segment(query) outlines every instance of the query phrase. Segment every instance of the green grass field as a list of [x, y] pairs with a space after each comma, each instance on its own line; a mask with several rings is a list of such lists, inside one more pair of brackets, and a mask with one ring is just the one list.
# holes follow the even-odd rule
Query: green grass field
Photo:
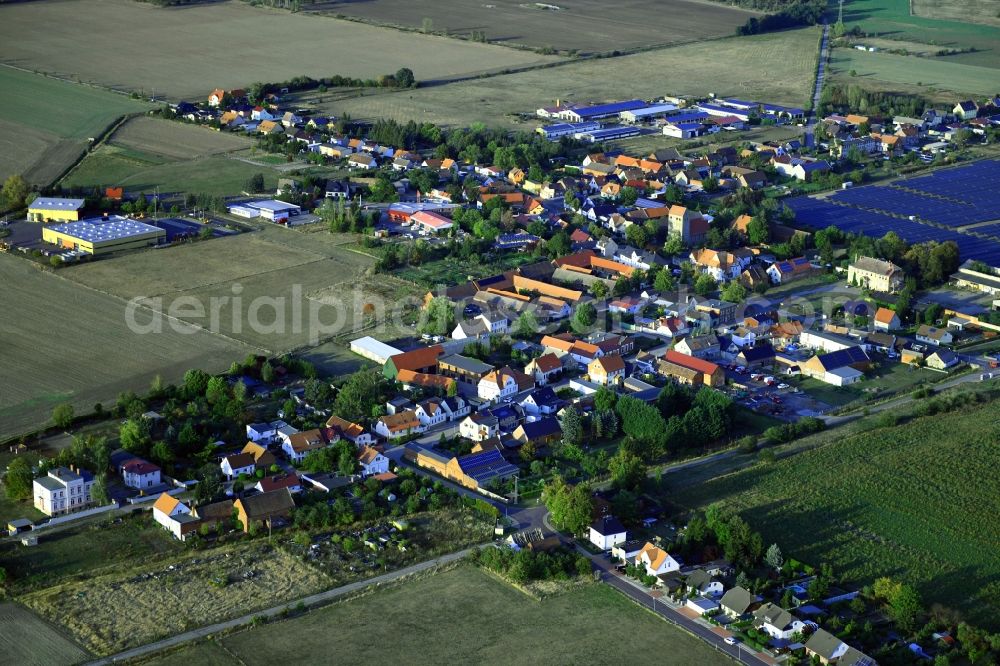
[[[655, 659], [678, 666], [724, 664], [730, 661], [707, 645], [646, 612], [606, 585], [589, 583], [538, 602], [488, 574], [466, 565], [445, 572], [423, 577], [284, 621], [273, 623], [223, 638], [219, 642], [237, 659], [224, 660], [222, 650], [201, 643], [183, 650], [188, 663], [265, 665], [293, 654], [328, 655], [335, 651], [338, 663], [493, 663], [516, 664], [561, 663], [649, 663]], [[372, 627], [394, 627], [385, 640], [372, 640]], [[174, 654], [145, 662], [159, 666], [180, 663]]]
[[[949, 61], [989, 67], [1000, 67], [1000, 51], [996, 48], [1000, 40], [1000, 27], [914, 16], [910, 14], [910, 0], [849, 0], [844, 3], [844, 22], [849, 29], [857, 25], [866, 33], [893, 39], [900, 39], [952, 48], [975, 48], [976, 52], [947, 57]], [[967, 4], [966, 0], [949, 0], [946, 4], [959, 4], [964, 8]], [[943, 4], [935, 0], [934, 5]]]
[[1000, 545], [1000, 482], [995, 473], [1000, 457], [996, 444], [1000, 433], [995, 402], [966, 410], [920, 418], [890, 429], [867, 427], [819, 434], [827, 444], [768, 465], [759, 465], [696, 484], [685, 478], [665, 477], [669, 499], [688, 508], [702, 508], [718, 500], [735, 508], [769, 541], [778, 542], [785, 552], [809, 563], [831, 562], [837, 574], [854, 583], [868, 583], [880, 576], [890, 576], [916, 584], [928, 605], [935, 601], [962, 611], [969, 619], [996, 629], [1000, 595], [1000, 562], [995, 555]]
[[140, 112], [149, 108], [148, 104], [102, 90], [55, 79], [6, 67], [0, 67], [0, 96], [3, 100], [0, 113], [0, 180], [14, 173], [22, 174], [31, 183], [47, 184], [73, 163], [85, 150], [88, 138], [96, 137], [117, 118], [128, 113]]
[[130, 192], [151, 192], [158, 186], [161, 192], [187, 192], [220, 195], [230, 195], [239, 193], [248, 179], [258, 172], [264, 175], [265, 188], [272, 190], [277, 185], [278, 173], [270, 167], [251, 164], [224, 156], [209, 156], [180, 161], [166, 161], [162, 155], [105, 145], [87, 156], [63, 181], [63, 185], [69, 187], [86, 187], [116, 185], [124, 186]]
[[929, 58], [882, 53], [863, 52], [853, 49], [837, 48], [831, 54], [831, 70], [846, 82], [855, 82], [855, 77], [845, 76], [853, 70], [858, 77], [869, 78], [882, 83], [882, 87], [894, 90], [893, 84], [898, 84], [951, 91], [958, 94], [980, 96], [994, 93], [997, 85], [999, 71], [991, 67], [966, 64], [949, 57], [935, 57]]
[[53, 132], [59, 136], [72, 139], [86, 139], [99, 133], [114, 119], [127, 113], [143, 111], [150, 108], [149, 104], [95, 88], [62, 81], [5, 67], [0, 67], [0, 88], [3, 92], [4, 104], [0, 106], [0, 119], [18, 123], [31, 128]]

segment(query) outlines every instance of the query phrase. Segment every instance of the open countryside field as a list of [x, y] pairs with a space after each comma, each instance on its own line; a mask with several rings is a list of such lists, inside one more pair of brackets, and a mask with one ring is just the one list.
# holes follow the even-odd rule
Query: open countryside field
[[110, 92], [0, 66], [0, 96], [3, 100], [0, 113], [0, 180], [14, 173], [21, 173], [31, 183], [48, 184], [78, 158], [86, 148], [89, 139], [102, 133], [118, 117], [148, 109], [149, 105]]
[[576, 50], [582, 53], [607, 52], [645, 46], [679, 43], [733, 34], [735, 28], [759, 13], [697, 0], [624, 0], [614, 5], [613, 12], [601, 0], [573, 0], [567, 3], [555, 2], [542, 6], [517, 0], [495, 0], [489, 3], [472, 3], [461, 0], [438, 0], [432, 3], [403, 0], [374, 0], [362, 3], [345, 0], [319, 0], [307, 10], [351, 17], [375, 23], [422, 30], [425, 19], [431, 19], [433, 31], [463, 36], [471, 35], [472, 31], [484, 31], [491, 42], [536, 48], [550, 47], [562, 51]]
[[949, 20], [1000, 26], [1000, 0], [911, 0], [912, 13], [924, 18]]
[[[261, 231], [158, 251], [143, 252], [65, 269], [63, 274], [75, 281], [124, 299], [162, 297], [162, 301], [150, 305], [167, 311], [181, 299], [202, 305], [202, 314], [179, 315], [186, 320], [249, 344], [277, 353], [309, 345], [314, 331], [310, 324], [312, 315], [322, 324], [321, 339], [353, 329], [357, 314], [371, 295], [362, 278], [374, 262], [368, 256], [340, 247], [346, 239], [321, 232], [310, 234], [267, 225]], [[218, 303], [216, 325], [211, 324], [212, 303]]]
[[140, 151], [149, 152], [179, 160], [237, 151], [248, 148], [255, 143], [246, 135], [215, 131], [205, 127], [151, 117], [139, 117], [130, 120], [117, 130], [110, 140], [112, 144]]
[[[461, 565], [446, 572], [421, 577], [285, 621], [272, 623], [220, 639], [221, 645], [238, 659], [219, 661], [221, 651], [208, 647], [205, 658], [211, 663], [263, 665], [286, 659], [290, 653], [320, 655], [335, 652], [339, 663], [494, 663], [514, 664], [618, 662], [632, 664], [652, 662], [653, 658], [676, 666], [725, 664], [730, 662], [706, 644], [660, 620], [606, 585], [587, 583], [538, 602], [481, 570]], [[370, 633], [373, 626], [393, 626], [390, 640], [373, 641]], [[192, 663], [200, 663], [204, 643], [185, 650]], [[172, 654], [145, 663], [160, 665], [178, 663]]]
[[88, 657], [86, 652], [54, 628], [23, 607], [13, 603], [2, 603], [0, 607], [0, 642], [3, 646], [3, 659], [7, 663], [23, 666], [68, 666], [78, 663]]
[[[55, 275], [19, 258], [0, 254], [0, 281], [4, 286], [1, 302], [6, 316], [0, 318], [0, 430], [0, 438], [11, 436], [47, 423], [54, 405], [69, 400], [80, 413], [89, 411], [96, 402], [112, 400], [121, 390], [145, 390], [157, 373], [167, 382], [176, 382], [193, 366], [216, 372], [224, 371], [234, 359], [243, 358], [251, 349], [237, 343], [193, 329], [179, 334], [166, 325], [161, 335], [138, 335], [126, 326], [126, 302], [63, 279], [68, 273]], [[149, 314], [136, 313], [136, 321], [148, 323]], [[127, 282], [135, 278], [133, 274], [119, 276]]]
[[187, 160], [169, 160], [160, 155], [108, 145], [103, 145], [82, 160], [62, 182], [63, 187], [88, 187], [122, 186], [130, 193], [144, 192], [151, 193], [158, 186], [161, 193], [169, 192], [202, 193], [214, 195], [231, 195], [242, 190], [247, 180], [258, 172], [264, 176], [265, 189], [269, 191], [275, 189], [279, 175], [274, 168], [219, 155], [200, 157]]
[[896, 84], [951, 91], [963, 95], [987, 95], [995, 92], [1000, 72], [996, 69], [957, 62], [948, 57], [925, 58], [884, 53], [863, 52], [853, 49], [833, 49], [831, 56], [831, 71], [845, 82], [853, 82], [857, 79], [848, 75], [853, 70], [859, 78], [874, 79], [866, 85], [876, 85], [885, 90], [897, 90]]
[[240, 153], [249, 157], [252, 140], [242, 135], [214, 131], [204, 127], [144, 116], [130, 119], [112, 135], [106, 143], [86, 156], [66, 177], [62, 184], [68, 187], [86, 187], [125, 186], [127, 193], [150, 192], [157, 186], [161, 192], [186, 192], [225, 195], [240, 191], [247, 180], [256, 173], [264, 174], [266, 187], [270, 189], [276, 185], [278, 173], [273, 167], [252, 164], [229, 157], [227, 153]]
[[190, 629], [310, 594], [326, 586], [327, 578], [297, 558], [262, 542], [251, 545], [238, 544], [228, 549], [218, 549], [192, 558], [190, 554], [174, 560], [54, 586], [23, 597], [24, 603], [44, 617], [65, 627], [82, 643], [95, 653], [107, 654], [146, 643]]
[[824, 446], [770, 464], [756, 466], [701, 483], [668, 477], [667, 495], [677, 504], [698, 509], [720, 500], [738, 510], [770, 542], [778, 542], [785, 552], [809, 563], [831, 562], [837, 574], [854, 583], [868, 583], [883, 575], [915, 583], [927, 603], [938, 602], [961, 611], [970, 620], [996, 629], [1000, 595], [1000, 563], [995, 556], [1000, 544], [1000, 484], [994, 471], [1000, 463], [996, 442], [1000, 436], [1000, 426], [995, 417], [996, 401], [965, 410], [916, 419], [894, 428], [869, 428], [832, 439]]
[[[1000, 68], [1000, 27], [910, 15], [910, 0], [847, 0], [844, 4], [844, 21], [848, 29], [859, 26], [862, 31], [875, 36], [931, 44], [949, 48], [974, 48], [975, 52], [948, 56], [949, 61], [973, 65]], [[968, 4], [967, 0], [950, 0], [945, 4], [965, 8]], [[929, 0], [930, 4], [940, 5], [939, 0]]]
[[[130, 0], [65, 0], [57, 2], [8, 4], [0, 6], [0, 40], [4, 45], [2, 60], [38, 71], [72, 76], [117, 89], [173, 98], [204, 99], [215, 87], [238, 88], [256, 81], [284, 81], [300, 74], [318, 77], [339, 74], [369, 79], [410, 66], [418, 80], [431, 80], [555, 60], [549, 57], [487, 45], [413, 33], [401, 33], [386, 28], [255, 7], [239, 2], [209, 3], [180, 8], [159, 8]], [[115, 32], [113, 38], [81, 39], [81, 35], [107, 35], [109, 25], [129, 27]]]
[[[820, 33], [819, 28], [806, 28], [757, 36], [722, 39], [706, 44], [690, 44], [616, 58], [578, 62], [551, 68], [459, 82], [421, 90], [392, 93], [375, 93], [322, 106], [336, 115], [347, 111], [354, 118], [394, 118], [401, 121], [414, 119], [455, 126], [465, 126], [477, 122], [522, 129], [532, 129], [539, 123], [533, 112], [539, 107], [554, 104], [557, 99], [579, 103], [672, 95], [703, 95], [711, 92], [789, 104], [807, 105], [813, 84]], [[519, 114], [529, 114], [531, 119], [521, 119]]]

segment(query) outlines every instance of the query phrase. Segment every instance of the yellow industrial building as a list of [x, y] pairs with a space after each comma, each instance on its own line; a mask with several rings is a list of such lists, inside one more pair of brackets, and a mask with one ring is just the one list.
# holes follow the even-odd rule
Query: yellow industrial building
[[84, 199], [77, 199], [46, 197], [39, 197], [30, 203], [28, 209], [28, 220], [39, 222], [67, 222], [78, 221], [84, 205]]
[[42, 240], [65, 249], [85, 252], [94, 255], [99, 255], [117, 251], [155, 245], [165, 241], [166, 231], [161, 228], [120, 216], [112, 216], [107, 219], [84, 220], [42, 228]]

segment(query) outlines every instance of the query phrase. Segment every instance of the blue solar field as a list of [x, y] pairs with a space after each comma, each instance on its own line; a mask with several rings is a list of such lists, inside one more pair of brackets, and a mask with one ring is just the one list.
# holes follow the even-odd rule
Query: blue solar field
[[955, 241], [962, 259], [977, 259], [1000, 267], [1000, 240], [988, 240], [971, 234], [1000, 237], [1000, 222], [964, 231], [960, 227], [991, 220], [1000, 220], [1000, 160], [984, 160], [956, 168], [939, 171], [925, 176], [899, 181], [888, 186], [869, 186], [839, 191], [824, 201], [801, 196], [785, 202], [795, 213], [799, 223], [817, 229], [833, 226], [850, 233], [879, 237], [893, 230], [908, 243]]

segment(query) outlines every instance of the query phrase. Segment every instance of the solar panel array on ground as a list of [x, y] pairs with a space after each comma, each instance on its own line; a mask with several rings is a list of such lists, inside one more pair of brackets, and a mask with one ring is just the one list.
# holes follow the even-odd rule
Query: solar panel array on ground
[[967, 230], [966, 233], [993, 237], [1000, 239], [1000, 223], [993, 223], [984, 225]]
[[878, 238], [893, 230], [910, 245], [932, 240], [939, 242], [953, 241], [958, 245], [962, 259], [977, 259], [995, 266], [1000, 266], [1000, 242], [985, 239], [965, 233], [944, 229], [927, 224], [834, 203], [828, 200], [820, 200], [802, 197], [787, 200], [786, 204], [795, 212], [799, 223], [817, 229], [833, 226], [845, 232]]
[[915, 193], [893, 187], [870, 186], [845, 190], [835, 194], [830, 198], [837, 202], [896, 215], [912, 216], [948, 227], [956, 227], [997, 218], [997, 213], [964, 203], [959, 203], [931, 196]]

